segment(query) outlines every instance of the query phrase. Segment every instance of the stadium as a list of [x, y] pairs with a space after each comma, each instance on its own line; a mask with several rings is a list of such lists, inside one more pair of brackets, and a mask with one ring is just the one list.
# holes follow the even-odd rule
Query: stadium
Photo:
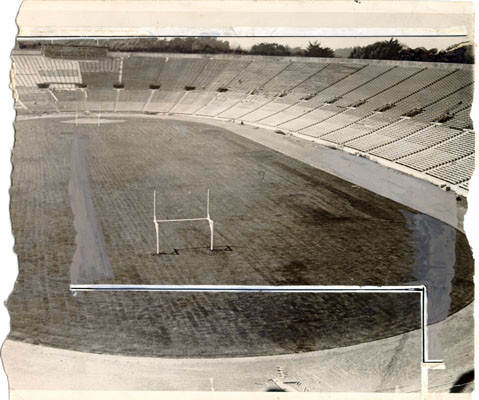
[[[429, 325], [436, 326], [441, 344], [435, 351], [443, 358], [447, 369], [430, 372], [429, 391], [449, 391], [461, 376], [473, 369], [473, 258], [462, 224], [474, 162], [474, 133], [469, 115], [473, 96], [473, 70], [472, 65], [398, 61], [225, 55], [109, 52], [95, 55], [53, 46], [45, 49], [13, 51], [13, 88], [16, 112], [11, 199], [11, 213], [20, 273], [7, 305], [11, 318], [11, 331], [3, 353], [7, 373], [14, 370], [15, 351], [62, 359], [67, 352], [99, 364], [115, 359], [134, 363], [150, 390], [209, 390], [215, 380], [217, 390], [361, 391], [420, 392], [420, 305], [416, 296], [395, 293], [367, 294], [203, 293], [71, 292], [71, 284], [140, 285], [427, 285], [431, 297]], [[206, 215], [207, 193], [214, 234], [205, 222], [187, 220], [177, 224], [160, 223], [157, 243], [155, 235], [156, 220], [194, 219]], [[169, 379], [152, 383], [145, 365], [150, 362]], [[344, 367], [354, 359], [356, 367]]]

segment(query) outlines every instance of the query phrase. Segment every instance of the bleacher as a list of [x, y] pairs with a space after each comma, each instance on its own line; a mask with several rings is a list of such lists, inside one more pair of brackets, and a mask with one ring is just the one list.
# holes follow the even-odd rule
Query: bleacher
[[150, 91], [146, 90], [136, 89], [126, 89], [122, 90], [118, 90], [117, 96], [114, 107], [114, 111], [119, 112], [142, 112], [145, 105], [150, 95]]
[[166, 113], [236, 120], [309, 136], [323, 142], [351, 149], [409, 170], [446, 183], [466, 192], [474, 163], [474, 137], [470, 115], [473, 93], [473, 75], [470, 66], [419, 63], [383, 62], [362, 60], [314, 59], [242, 56], [214, 56], [117, 53], [96, 59], [49, 58], [29, 51], [15, 51], [13, 55], [16, 97], [15, 108], [18, 114], [97, 112]]
[[194, 86], [194, 83], [198, 76], [203, 70], [208, 62], [208, 59], [204, 58], [176, 58], [166, 57], [164, 63], [163, 67], [156, 82], [161, 85], [160, 90], [164, 90], [168, 91], [175, 90], [184, 90], [186, 86]]
[[193, 83], [193, 86], [200, 89], [215, 91], [220, 88], [228, 88], [230, 83], [251, 61], [241, 59], [235, 60], [220, 60], [210, 59], [201, 74], [197, 77]]
[[69, 112], [86, 111], [86, 94], [85, 90], [81, 89], [77, 89], [75, 90], [53, 90], [52, 92], [57, 99], [57, 104], [60, 111]]
[[[122, 82], [127, 90], [145, 90], [149, 89], [149, 85], [157, 82], [164, 64], [165, 60], [164, 58], [134, 57], [127, 57], [123, 59], [122, 72]], [[137, 73], [141, 70], [141, 74]]]
[[323, 68], [321, 64], [301, 62], [292, 62], [288, 66], [262, 86], [259, 91], [265, 94], [274, 94], [293, 91], [297, 87], [317, 73]]
[[313, 75], [295, 87], [295, 92], [313, 95], [339, 82], [354, 73], [363, 68], [365, 66], [360, 64], [342, 63], [318, 62], [320, 68], [317, 73]]
[[448, 137], [450, 139], [436, 146], [434, 145], [437, 140], [432, 139], [427, 145], [420, 143], [418, 145], [423, 147], [420, 153], [405, 156], [396, 162], [419, 171], [425, 171], [438, 166], [458, 160], [474, 153], [474, 133], [469, 131], [463, 132], [455, 130], [450, 130], [456, 132], [445, 132], [440, 138]]
[[245, 93], [249, 93], [260, 88], [286, 68], [291, 62], [280, 58], [275, 58], [273, 62], [261, 58], [259, 59], [254, 59], [229, 83], [230, 90]]
[[86, 106], [88, 111], [96, 112], [100, 111], [101, 112], [114, 111], [114, 108], [118, 93], [116, 90], [110, 89], [89, 89], [87, 93]]
[[474, 153], [456, 161], [453, 161], [441, 166], [428, 171], [427, 174], [450, 183], [458, 185], [456, 184], [464, 183], [468, 181], [472, 175], [474, 168], [475, 160]]
[[300, 102], [302, 95], [293, 93], [283, 97], [278, 96], [272, 101], [266, 104], [261, 107], [256, 109], [245, 116], [244, 119], [246, 121], [256, 122], [261, 121], [261, 123], [272, 126], [276, 126], [275, 117], [287, 109]]
[[202, 108], [212, 100], [213, 100], [216, 94], [215, 92], [205, 91], [201, 90], [201, 91], [194, 90], [196, 91], [187, 91], [177, 104], [173, 107], [171, 111], [172, 113], [189, 114], [193, 114], [197, 111]]
[[321, 137], [324, 140], [339, 144], [344, 144], [381, 129], [389, 125], [394, 122], [395, 118], [391, 116], [380, 113], [374, 113], [357, 122], [336, 130]]
[[166, 90], [159, 91], [155, 90], [150, 96], [146, 103], [145, 102], [144, 111], [149, 112], [154, 112], [169, 113], [176, 104], [187, 92], [181, 91], [164, 91]]
[[348, 141], [347, 145], [352, 148], [362, 151], [366, 153], [399, 140], [423, 129], [427, 128], [428, 125], [419, 122], [413, 121], [408, 118], [401, 118], [382, 128], [364, 135], [355, 139]]
[[240, 93], [229, 92], [225, 93], [217, 93], [211, 101], [196, 112], [197, 115], [207, 116], [214, 117], [231, 108], [238, 103], [244, 99], [247, 95]]
[[401, 68], [395, 67], [382, 74], [378, 74], [375, 78], [342, 96], [336, 103], [337, 105], [352, 106], [359, 102], [367, 100], [395, 86], [413, 76], [420, 71], [418, 68]]
[[232, 107], [222, 112], [219, 116], [220, 118], [236, 119], [240, 118], [249, 113], [257, 109], [274, 100], [274, 98], [268, 97], [261, 95], [248, 95], [248, 96]]

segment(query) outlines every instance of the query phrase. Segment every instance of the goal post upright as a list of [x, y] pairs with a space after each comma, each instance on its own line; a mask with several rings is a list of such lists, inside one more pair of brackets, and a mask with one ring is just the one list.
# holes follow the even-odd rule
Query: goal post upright
[[207, 192], [207, 219], [209, 224], [210, 230], [210, 250], [213, 251], [214, 245], [214, 222], [210, 217], [210, 192], [208, 187]]
[[155, 225], [156, 237], [156, 253], [159, 254], [159, 226], [158, 222], [156, 218], [156, 190], [154, 190], [154, 216], [153, 221]]
[[198, 218], [171, 219], [157, 219], [156, 214], [156, 190], [154, 190], [154, 194], [153, 221], [155, 225], [156, 237], [156, 254], [160, 254], [159, 247], [159, 223], [170, 222], [182, 222], [203, 221], [207, 221], [209, 225], [210, 231], [210, 250], [213, 251], [214, 249], [214, 222], [210, 215], [210, 204], [209, 189], [207, 189], [207, 198], [206, 213], [206, 217]]

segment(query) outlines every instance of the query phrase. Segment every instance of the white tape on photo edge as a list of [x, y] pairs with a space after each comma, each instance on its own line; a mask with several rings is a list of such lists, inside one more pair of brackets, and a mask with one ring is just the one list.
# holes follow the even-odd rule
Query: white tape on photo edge
[[229, 293], [337, 293], [420, 293], [421, 315], [421, 342], [422, 364], [426, 367], [431, 366], [436, 367], [443, 364], [443, 360], [433, 360], [429, 359], [428, 346], [428, 329], [427, 322], [428, 318], [427, 303], [427, 287], [423, 285], [399, 286], [357, 286], [305, 285], [277, 286], [245, 285], [148, 285], [126, 284], [71, 284], [69, 289], [73, 292], [116, 291], [145, 292], [189, 292], [202, 293], [206, 292]]
[[70, 28], [65, 31], [53, 30], [49, 27], [35, 27], [34, 31], [25, 33], [18, 36], [17, 41], [39, 40], [47, 38], [51, 40], [65, 40], [65, 35], [70, 39], [83, 39], [87, 37], [91, 39], [101, 39], [162, 36], [201, 36], [224, 37], [399, 37], [466, 37], [468, 33], [465, 26], [453, 26], [445, 28], [351, 28], [281, 27], [136, 27], [131, 29], [128, 36], [124, 35], [124, 28], [104, 27], [96, 27], [94, 36], [85, 36], [83, 28]]

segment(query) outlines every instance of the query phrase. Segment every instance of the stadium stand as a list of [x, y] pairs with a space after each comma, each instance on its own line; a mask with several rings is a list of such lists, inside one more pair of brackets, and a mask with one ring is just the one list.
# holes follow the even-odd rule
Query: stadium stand
[[276, 115], [289, 108], [301, 102], [302, 95], [293, 93], [286, 96], [281, 97], [281, 96], [276, 97], [273, 101], [265, 104], [261, 107], [254, 110], [245, 116], [243, 120], [254, 122], [264, 120], [266, 120], [261, 122], [273, 126], [277, 125], [275, 119]]
[[145, 103], [144, 111], [151, 112], [161, 112], [166, 113], [171, 111], [171, 110], [176, 104], [186, 93], [185, 91], [160, 91], [154, 90], [150, 99], [150, 100]]
[[187, 91], [179, 102], [172, 108], [171, 112], [175, 113], [186, 114], [193, 114], [201, 108], [202, 108], [212, 100], [215, 98], [216, 93], [207, 91], [195, 91]]
[[274, 58], [274, 62], [270, 62], [273, 60], [265, 60], [263, 57], [258, 59], [255, 59], [234, 78], [229, 84], [231, 90], [245, 93], [249, 93], [260, 88], [265, 85], [277, 75], [279, 74], [289, 66], [291, 62], [280, 58]]
[[222, 112], [218, 117], [224, 118], [235, 119], [240, 118], [249, 113], [256, 110], [261, 107], [271, 102], [274, 98], [267, 97], [260, 95], [248, 95], [248, 96], [232, 107]]
[[474, 170], [474, 154], [471, 155], [444, 165], [433, 169], [427, 172], [427, 174], [443, 180], [447, 182], [451, 183], [455, 185], [469, 180]]
[[402, 118], [382, 128], [364, 135], [360, 137], [347, 142], [347, 146], [367, 153], [382, 146], [392, 143], [423, 129], [427, 128], [427, 125], [419, 122], [413, 121], [409, 118]]
[[62, 111], [71, 111], [69, 112], [83, 111], [87, 110], [86, 101], [86, 91], [82, 89], [78, 89], [74, 90], [51, 90], [57, 99], [58, 108]]
[[359, 70], [365, 67], [365, 65], [344, 63], [338, 63], [324, 62], [324, 61], [318, 64], [320, 64], [322, 68], [315, 74], [295, 87], [295, 92], [302, 93], [308, 95], [314, 95], [346, 78]]
[[229, 84], [251, 61], [238, 59], [239, 60], [220, 60], [210, 59], [202, 72], [195, 80], [192, 85], [201, 89], [215, 91], [219, 88], [228, 88]]
[[[158, 81], [159, 76], [163, 67], [165, 59], [161, 58], [135, 57], [128, 57], [123, 60], [122, 82], [127, 90], [144, 90], [149, 89], [149, 85]], [[141, 74], [137, 73], [141, 70]]]
[[474, 133], [469, 115], [473, 96], [473, 69], [467, 65], [365, 60], [354, 60], [224, 55], [138, 54], [114, 53], [94, 59], [50, 58], [30, 50], [20, 50], [13, 53], [15, 80], [15, 107], [19, 115], [66, 112], [121, 112], [181, 114], [235, 120], [313, 137], [322, 142], [370, 155], [376, 160], [395, 163], [399, 168], [423, 174], [424, 178], [449, 184], [466, 194], [474, 163]]
[[164, 65], [157, 81], [161, 86], [160, 90], [184, 90], [185, 86], [190, 86], [194, 87], [194, 82], [198, 76], [205, 68], [208, 60], [204, 58], [197, 59], [195, 58], [175, 58], [167, 57], [164, 62]]
[[211, 101], [196, 112], [196, 114], [204, 116], [209, 116], [214, 117], [231, 108], [244, 99], [247, 95], [240, 93], [227, 92], [229, 93], [218, 93]]
[[95, 112], [100, 111], [113, 111], [114, 109], [116, 99], [118, 94], [116, 90], [110, 89], [89, 89], [86, 102], [87, 104], [87, 110]]
[[142, 112], [150, 94], [148, 90], [134, 89], [130, 90], [126, 89], [124, 90], [118, 90], [118, 97], [115, 102], [114, 111], [121, 112]]

